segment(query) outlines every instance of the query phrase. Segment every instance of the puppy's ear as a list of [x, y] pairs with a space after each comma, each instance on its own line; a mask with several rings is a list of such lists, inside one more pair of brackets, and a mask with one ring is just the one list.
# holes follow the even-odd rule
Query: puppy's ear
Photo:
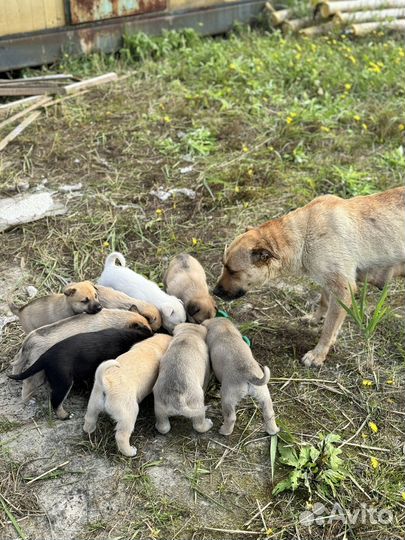
[[74, 295], [76, 291], [76, 288], [72, 286], [66, 286], [63, 292], [67, 297]]
[[131, 325], [131, 328], [135, 329], [142, 335], [144, 335], [148, 337], [152, 335], [153, 333], [150, 327], [146, 326], [143, 324], [139, 322], [136, 322]]
[[197, 302], [191, 301], [187, 304], [186, 309], [186, 311], [188, 315], [192, 317], [193, 316], [200, 311], [201, 307]]
[[129, 311], [134, 312], [140, 314], [141, 314], [139, 310], [135, 304], [134, 304], [130, 306]]
[[279, 258], [273, 253], [267, 249], [255, 249], [251, 251], [251, 262], [256, 265], [267, 264], [271, 258]]
[[256, 227], [251, 226], [247, 226], [245, 229], [245, 232], [247, 232], [254, 229]]

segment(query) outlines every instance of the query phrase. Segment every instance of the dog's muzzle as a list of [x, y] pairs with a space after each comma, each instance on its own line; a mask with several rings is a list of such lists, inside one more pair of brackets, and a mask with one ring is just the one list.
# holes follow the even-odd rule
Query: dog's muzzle
[[234, 293], [230, 293], [230, 292], [225, 290], [221, 285], [217, 285], [214, 289], [213, 292], [215, 295], [225, 300], [231, 300], [239, 298], [246, 294], [246, 292], [243, 288], [239, 289]]
[[93, 314], [95, 314], [99, 312], [103, 309], [101, 304], [95, 304], [97, 305], [93, 305], [89, 310], [88, 313]]

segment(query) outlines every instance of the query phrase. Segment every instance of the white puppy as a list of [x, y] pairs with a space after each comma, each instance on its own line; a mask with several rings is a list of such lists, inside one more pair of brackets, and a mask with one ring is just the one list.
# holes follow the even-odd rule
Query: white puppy
[[[126, 262], [124, 257], [121, 253], [115, 252], [107, 256], [104, 269], [98, 283], [105, 286], [121, 291], [132, 297], [148, 302], [156, 306], [161, 311], [163, 322], [163, 326], [171, 333], [175, 326], [186, 321], [186, 313], [183, 303], [177, 298], [166, 293], [159, 288], [158, 285], [126, 267]], [[121, 266], [115, 264], [117, 258]]]

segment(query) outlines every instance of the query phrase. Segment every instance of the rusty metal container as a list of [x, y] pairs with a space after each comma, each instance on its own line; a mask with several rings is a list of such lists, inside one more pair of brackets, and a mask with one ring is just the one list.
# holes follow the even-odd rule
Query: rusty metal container
[[77, 24], [127, 16], [158, 12], [164, 11], [167, 7], [167, 0], [69, 0], [71, 24]]

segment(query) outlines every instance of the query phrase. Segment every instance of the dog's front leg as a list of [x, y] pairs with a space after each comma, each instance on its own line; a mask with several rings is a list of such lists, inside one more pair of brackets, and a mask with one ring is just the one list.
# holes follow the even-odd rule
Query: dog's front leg
[[329, 305], [319, 342], [313, 350], [307, 352], [302, 359], [302, 363], [306, 366], [315, 366], [319, 367], [323, 364], [331, 346], [335, 343], [338, 333], [342, 325], [346, 315], [346, 311], [339, 303], [336, 298], [339, 298], [345, 305], [350, 306], [351, 302], [350, 288], [355, 293], [356, 286], [355, 282], [350, 283], [350, 287], [344, 284], [343, 277], [338, 282], [334, 281], [329, 300]]

